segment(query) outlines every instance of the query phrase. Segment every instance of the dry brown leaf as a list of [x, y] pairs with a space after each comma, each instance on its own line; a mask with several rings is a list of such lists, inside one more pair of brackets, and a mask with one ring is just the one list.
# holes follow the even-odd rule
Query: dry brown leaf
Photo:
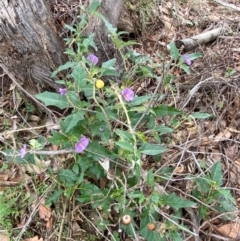
[[7, 181], [8, 179], [8, 175], [5, 173], [0, 173], [0, 181]]
[[237, 144], [232, 144], [234, 145], [229, 146], [226, 148], [224, 148], [225, 154], [229, 159], [234, 160], [235, 160], [238, 155], [238, 150], [239, 148]]
[[235, 162], [239, 167], [240, 165], [240, 157], [236, 159]]
[[239, 237], [240, 237], [240, 224], [236, 223], [228, 223], [230, 224], [226, 224], [220, 227], [215, 227], [214, 229], [225, 237], [226, 237], [230, 238], [235, 239]]
[[38, 236], [36, 236], [32, 238], [25, 239], [22, 241], [43, 241], [43, 240], [41, 237], [39, 240]]
[[46, 224], [46, 228], [48, 232], [49, 231], [52, 229], [53, 222], [53, 218], [52, 217], [50, 218], [49, 219]]
[[165, 27], [174, 32], [175, 32], [175, 29], [172, 22], [172, 19], [168, 18], [168, 17], [163, 15], [161, 19], [162, 22], [164, 23]]
[[227, 129], [231, 132], [236, 133], [240, 133], [240, 131], [239, 131], [234, 128], [230, 127]]
[[8, 235], [0, 233], [0, 240], [3, 241], [9, 241], [10, 239]]
[[219, 150], [220, 149], [213, 148], [212, 150], [212, 154], [211, 152], [210, 156], [213, 161], [216, 161], [221, 160], [222, 156], [222, 155]]
[[226, 129], [225, 130], [218, 133], [213, 140], [213, 142], [220, 142], [230, 138], [232, 136], [232, 132], [228, 130], [228, 128]]
[[174, 175], [180, 174], [184, 172], [185, 168], [183, 164], [180, 165], [176, 168], [174, 170]]
[[75, 220], [72, 224], [72, 231], [73, 235], [74, 235], [78, 234], [81, 229], [79, 225]]
[[57, 145], [52, 145], [52, 149], [53, 151], [57, 151], [59, 148], [59, 146]]
[[50, 208], [49, 208], [46, 206], [42, 204], [40, 204], [39, 209], [39, 217], [44, 220], [46, 221], [50, 221], [49, 220], [51, 217], [51, 212]]
[[168, 15], [169, 15], [169, 10], [167, 8], [160, 6], [159, 5], [159, 10], [164, 13]]

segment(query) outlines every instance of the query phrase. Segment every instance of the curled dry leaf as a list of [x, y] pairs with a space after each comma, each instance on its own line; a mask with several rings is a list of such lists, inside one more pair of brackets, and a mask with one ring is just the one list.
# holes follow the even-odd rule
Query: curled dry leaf
[[39, 217], [44, 220], [48, 222], [51, 217], [51, 212], [50, 208], [49, 208], [46, 206], [42, 204], [40, 204], [39, 209]]
[[46, 228], [48, 232], [49, 231], [52, 229], [53, 223], [53, 218], [51, 218], [53, 217], [49, 218], [46, 224]]
[[240, 224], [236, 223], [228, 223], [230, 224], [226, 224], [220, 227], [215, 227], [215, 230], [219, 233], [225, 237], [226, 237], [230, 238], [235, 239], [239, 237], [240, 237]]
[[185, 168], [183, 164], [180, 164], [179, 166], [174, 169], [174, 175], [181, 174], [184, 172]]
[[230, 138], [232, 136], [232, 132], [227, 129], [229, 128], [226, 128], [226, 129], [218, 133], [215, 137], [213, 141], [214, 142], [220, 142]]

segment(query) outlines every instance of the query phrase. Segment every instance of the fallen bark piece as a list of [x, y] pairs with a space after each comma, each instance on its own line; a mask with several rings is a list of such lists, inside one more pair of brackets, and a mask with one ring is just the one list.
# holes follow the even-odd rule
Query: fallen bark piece
[[[182, 49], [184, 53], [185, 52], [192, 50], [196, 48], [200, 45], [205, 44], [214, 40], [221, 34], [222, 34], [228, 29], [226, 24], [225, 26], [225, 24], [220, 27], [198, 35], [194, 36], [190, 38], [186, 38], [181, 40], [178, 40], [174, 41], [175, 44], [177, 48]], [[169, 46], [168, 47], [169, 49]]]

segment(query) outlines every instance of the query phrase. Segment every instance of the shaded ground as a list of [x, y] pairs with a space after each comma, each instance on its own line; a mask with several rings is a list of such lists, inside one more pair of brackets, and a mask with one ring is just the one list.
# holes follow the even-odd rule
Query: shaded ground
[[[174, 133], [165, 138], [169, 149], [160, 164], [156, 164], [150, 159], [145, 160], [144, 169], [152, 167], [160, 171], [167, 167], [174, 168], [173, 174], [167, 183], [166, 190], [175, 192], [184, 197], [189, 196], [191, 191], [191, 181], [187, 178], [190, 174], [197, 175], [201, 172], [201, 163], [208, 167], [220, 159], [224, 173], [224, 186], [231, 189], [236, 201], [240, 200], [239, 178], [240, 170], [240, 71], [240, 13], [212, 1], [182, 1], [158, 2], [131, 7], [134, 11], [127, 8], [120, 29], [130, 31], [130, 38], [134, 38], [142, 45], [134, 49], [140, 53], [152, 56], [157, 66], [156, 71], [161, 75], [161, 65], [165, 59], [169, 60], [169, 52], [167, 46], [173, 39], [177, 40], [193, 36], [220, 26], [223, 22], [228, 25], [228, 29], [215, 41], [199, 47], [193, 51], [202, 53], [203, 57], [193, 62], [191, 66], [191, 72], [189, 76], [179, 69], [175, 69], [173, 74], [177, 77], [158, 91], [165, 94], [164, 99], [160, 102], [173, 106], [187, 114], [198, 112], [211, 113], [215, 118], [197, 121], [186, 119], [181, 119]], [[51, 212], [54, 220], [49, 217], [43, 222], [38, 210], [39, 204], [33, 202], [42, 198], [41, 188], [46, 190], [46, 186], [51, 187], [51, 178], [42, 174], [45, 170], [33, 170], [37, 173], [34, 177], [31, 170], [22, 170], [17, 164], [10, 166], [8, 170], [1, 169], [0, 179], [3, 183], [1, 187], [3, 191], [19, 185], [20, 180], [24, 180], [23, 190], [36, 190], [27, 193], [32, 196], [32, 203], [28, 206], [19, 201], [24, 209], [14, 224], [21, 230], [25, 225], [27, 220], [31, 220], [30, 228], [32, 233], [46, 238], [49, 227], [62, 227], [61, 219], [69, 219], [69, 225], [64, 226], [72, 240], [81, 240], [73, 236], [80, 233], [95, 232], [91, 227], [91, 218], [72, 212], [77, 208], [74, 203], [69, 204], [67, 200], [63, 200], [50, 211], [40, 204], [40, 209], [47, 217]], [[1, 110], [0, 117], [1, 130], [0, 139], [3, 151], [6, 144], [16, 150], [20, 149], [23, 140], [36, 138], [40, 132], [47, 137], [49, 129], [45, 127], [39, 129], [39, 125], [48, 125], [48, 121], [40, 122], [41, 116], [35, 115], [34, 111], [21, 101], [21, 96], [10, 84], [8, 77], [3, 74], [0, 88], [1, 92], [0, 101]], [[240, 228], [237, 222], [224, 222], [213, 212], [209, 212], [208, 218], [200, 224], [195, 221], [199, 211], [189, 208], [184, 215], [188, 226], [195, 225], [202, 240], [227, 240], [239, 237]], [[76, 18], [78, 1], [69, 3], [57, 0], [50, 4], [58, 25], [60, 33], [64, 35], [64, 23], [75, 24]], [[137, 93], [152, 93], [155, 89], [157, 84], [150, 80], [139, 83], [135, 83], [134, 88]], [[53, 160], [46, 160], [52, 163], [60, 162], [66, 157], [60, 157]], [[169, 118], [158, 120], [158, 124], [168, 124]], [[29, 128], [22, 131], [12, 132], [10, 131], [24, 128]], [[53, 233], [53, 237], [46, 240], [57, 240]], [[2, 156], [2, 168], [6, 160]], [[230, 2], [240, 7], [237, 1]], [[18, 195], [14, 200], [20, 200]], [[230, 235], [229, 228], [234, 234]], [[129, 240], [123, 236], [122, 240]], [[62, 168], [58, 163], [57, 168]], [[167, 214], [169, 210], [164, 210]], [[228, 224], [227, 228], [224, 224]]]

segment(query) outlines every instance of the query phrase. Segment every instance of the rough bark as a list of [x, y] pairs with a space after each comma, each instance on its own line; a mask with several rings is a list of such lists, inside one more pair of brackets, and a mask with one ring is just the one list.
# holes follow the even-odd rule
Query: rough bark
[[29, 93], [35, 94], [42, 90], [42, 88], [47, 88], [56, 86], [52, 79], [50, 78], [52, 71], [67, 60], [65, 55], [63, 54], [64, 48], [63, 42], [59, 39], [51, 13], [44, 0], [0, 0], [0, 66], [13, 78]]
[[[57, 88], [57, 86], [50, 77], [52, 72], [58, 68], [62, 64], [67, 61], [67, 56], [63, 54], [64, 50], [64, 46], [63, 42], [59, 37], [56, 30], [54, 20], [50, 11], [44, 0], [0, 0], [0, 67], [2, 67], [11, 79], [21, 85], [21, 89], [28, 93], [34, 94], [38, 93], [44, 89]], [[95, 33], [95, 39], [98, 50], [98, 55], [102, 61], [113, 57], [115, 49], [108, 37], [108, 33], [107, 29], [102, 21], [98, 17], [90, 19], [86, 34]], [[124, 0], [103, 0], [99, 11], [116, 27], [123, 6]]]
[[[109, 33], [107, 28], [102, 20], [98, 17], [93, 17], [90, 21], [87, 28], [85, 32], [86, 36], [92, 33], [95, 33], [95, 42], [98, 49], [97, 54], [100, 60], [100, 62], [102, 62], [114, 57], [115, 53], [115, 49], [112, 42], [109, 37], [108, 35]], [[102, 0], [101, 6], [100, 6], [98, 10], [101, 14], [105, 16], [108, 21], [114, 26], [112, 27], [117, 27], [118, 21], [124, 4], [124, 0]], [[91, 2], [93, 1], [95, 0], [91, 0]]]

